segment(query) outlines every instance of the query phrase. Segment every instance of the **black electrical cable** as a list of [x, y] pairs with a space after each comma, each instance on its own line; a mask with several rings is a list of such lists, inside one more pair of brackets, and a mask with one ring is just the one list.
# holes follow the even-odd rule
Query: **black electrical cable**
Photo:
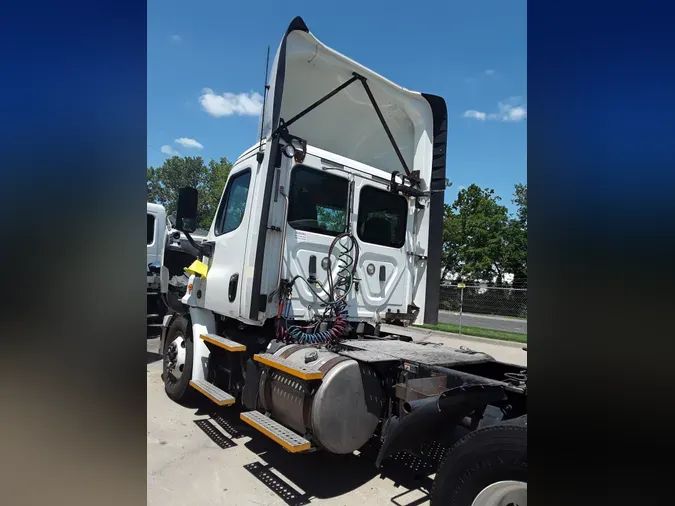
[[[331, 300], [327, 301], [320, 296], [314, 289], [310, 282], [302, 276], [300, 275], [295, 275], [297, 276], [293, 277], [289, 283], [289, 289], [291, 289], [297, 279], [300, 279], [305, 282], [310, 289], [322, 303], [326, 304], [330, 304]], [[328, 292], [326, 292], [329, 296]], [[323, 290], [323, 285], [322, 288]], [[325, 288], [324, 291], [325, 293]]]
[[[310, 282], [301, 275], [294, 276], [288, 284], [285, 295], [280, 292], [281, 299], [279, 304], [278, 319], [284, 318], [284, 326], [277, 325], [278, 336], [288, 342], [292, 342], [318, 344], [323, 343], [334, 344], [346, 332], [348, 312], [346, 298], [353, 285], [353, 279], [359, 255], [358, 243], [349, 231], [336, 236], [329, 247], [328, 258], [330, 259], [335, 246], [339, 244], [342, 250], [337, 256], [338, 274], [338, 279], [336, 283], [333, 282], [332, 269], [329, 264], [328, 272], [329, 292], [320, 282], [316, 282], [329, 297], [328, 301], [319, 295]], [[302, 279], [318, 299], [322, 302], [323, 314], [314, 325], [309, 325], [302, 327], [295, 325], [288, 326], [287, 312], [290, 301], [284, 301], [284, 295], [289, 299], [294, 284], [297, 279]], [[331, 328], [323, 331], [317, 331], [320, 324], [333, 314], [335, 318]], [[344, 238], [349, 240], [349, 244], [345, 244]], [[338, 295], [337, 290], [343, 292]]]

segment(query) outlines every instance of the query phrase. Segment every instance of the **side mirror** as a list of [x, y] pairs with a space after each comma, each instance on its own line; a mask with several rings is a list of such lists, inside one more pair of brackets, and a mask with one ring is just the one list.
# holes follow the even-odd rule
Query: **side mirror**
[[176, 229], [184, 232], [191, 233], [195, 231], [197, 227], [197, 215], [198, 193], [195, 188], [188, 187], [180, 188], [177, 206], [176, 219]]

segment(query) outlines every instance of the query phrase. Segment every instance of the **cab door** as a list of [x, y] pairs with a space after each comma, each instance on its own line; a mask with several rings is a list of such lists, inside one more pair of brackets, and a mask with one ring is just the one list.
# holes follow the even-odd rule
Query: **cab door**
[[404, 196], [390, 192], [386, 185], [375, 180], [355, 176], [354, 207], [357, 214], [354, 232], [359, 241], [360, 251], [358, 270], [360, 281], [358, 300], [362, 315], [374, 314], [377, 310], [381, 315], [388, 311], [405, 313], [411, 300], [412, 286], [412, 257], [406, 253], [412, 249], [414, 234], [412, 228], [412, 216], [408, 201]]
[[[284, 277], [289, 280], [300, 276], [304, 281], [296, 281], [293, 288], [292, 309], [292, 317], [307, 320], [321, 310], [321, 304], [330, 298], [327, 292], [329, 288], [327, 267], [331, 269], [334, 281], [338, 279], [339, 266], [335, 259], [329, 264], [326, 262], [330, 245], [337, 236], [347, 230], [349, 203], [350, 174], [340, 170], [336, 171], [323, 169], [320, 159], [309, 154], [302, 164], [295, 165], [290, 171], [289, 186], [289, 207], [287, 215]], [[352, 303], [349, 308], [351, 315], [356, 315], [357, 307]]]
[[249, 158], [234, 166], [229, 175], [221, 201], [209, 234], [209, 239], [213, 244], [213, 251], [206, 282], [204, 307], [216, 313], [235, 318], [239, 317], [240, 310], [243, 270], [247, 241], [249, 233], [251, 198], [254, 177]]
[[[289, 208], [287, 224], [285, 262], [285, 277], [290, 280], [298, 276], [309, 282], [296, 282], [293, 289], [292, 314], [297, 319], [309, 319], [321, 309], [322, 299], [327, 299], [328, 277], [327, 267], [331, 270], [334, 281], [340, 277], [340, 265], [346, 263], [351, 267], [353, 261], [357, 262], [354, 287], [346, 298], [350, 317], [371, 318], [378, 312], [383, 315], [387, 310], [406, 312], [411, 301], [412, 279], [412, 258], [407, 254], [413, 241], [410, 207], [406, 198], [390, 192], [386, 183], [364, 177], [354, 170], [344, 169], [336, 170], [324, 168], [320, 159], [308, 154], [303, 164], [294, 166], [290, 174]], [[354, 251], [348, 252], [343, 261], [338, 258], [342, 250], [338, 243], [330, 263], [326, 263], [329, 247], [337, 235], [346, 231], [348, 225], [358, 244], [359, 250], [358, 261]]]

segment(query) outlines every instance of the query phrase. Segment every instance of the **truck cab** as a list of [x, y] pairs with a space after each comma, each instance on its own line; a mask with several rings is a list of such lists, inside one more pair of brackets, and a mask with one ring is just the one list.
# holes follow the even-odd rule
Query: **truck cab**
[[[208, 234], [199, 245], [190, 238], [196, 227], [198, 192], [192, 188], [181, 188], [175, 227], [186, 234], [199, 256], [186, 270], [189, 282], [175, 314], [166, 316], [160, 345], [164, 359], [163, 376], [168, 397], [181, 403], [200, 393], [218, 406], [243, 405], [240, 419], [292, 453], [318, 451], [349, 455], [377, 437], [382, 443], [375, 465], [400, 451], [414, 451], [434, 437], [446, 441], [460, 425], [473, 433], [458, 441], [436, 476], [431, 506], [469, 506], [473, 504], [526, 504], [526, 371], [473, 350], [426, 346], [402, 338], [406, 324], [437, 322], [440, 280], [447, 113], [443, 98], [407, 90], [326, 46], [312, 35], [301, 18], [293, 19], [278, 48], [263, 109], [261, 138], [235, 161]], [[451, 458], [465, 450], [488, 464], [463, 481], [475, 463], [471, 459]]]
[[[186, 303], [257, 327], [278, 316], [278, 295], [283, 281], [295, 280], [287, 314], [292, 319], [311, 321], [323, 310], [324, 288], [333, 283], [352, 283], [347, 299], [349, 322], [371, 324], [384, 320], [406, 323], [436, 322], [440, 273], [440, 253], [445, 171], [446, 108], [442, 98], [405, 89], [320, 43], [298, 20], [285, 35], [272, 66], [272, 78], [266, 102], [261, 141], [242, 154], [234, 164], [206, 241], [209, 247], [203, 256], [209, 275], [193, 280], [194, 294], [199, 290], [203, 297], [187, 297]], [[354, 239], [351, 252], [344, 252], [345, 240], [328, 252], [335, 237], [347, 233]]]

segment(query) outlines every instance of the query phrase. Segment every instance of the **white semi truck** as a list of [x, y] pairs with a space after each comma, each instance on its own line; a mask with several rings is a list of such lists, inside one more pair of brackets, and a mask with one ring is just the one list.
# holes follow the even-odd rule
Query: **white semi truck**
[[161, 205], [153, 203], [147, 203], [147, 257], [146, 262], [147, 292], [147, 299], [146, 312], [149, 325], [156, 325], [155, 319], [164, 315], [163, 309], [164, 305], [161, 301], [160, 294], [160, 271], [166, 246], [168, 230], [167, 225], [167, 218], [165, 208]]
[[[187, 290], [174, 312], [164, 317], [161, 344], [165, 390], [179, 404], [198, 394], [219, 406], [240, 405], [240, 419], [293, 454], [318, 450], [342, 455], [354, 452], [376, 438], [382, 443], [375, 465], [386, 466], [388, 457], [403, 451], [414, 453], [432, 439], [452, 446], [435, 475], [431, 506], [527, 505], [527, 437], [526, 370], [469, 350], [426, 346], [401, 339], [408, 323], [437, 322], [447, 125], [446, 103], [438, 96], [409, 91], [320, 43], [300, 18], [295, 18], [284, 35], [275, 57], [265, 99], [261, 139], [234, 162], [212, 225], [190, 268]], [[180, 192], [175, 226], [189, 237], [196, 223], [197, 191], [184, 187]]]
[[[184, 233], [173, 228], [172, 218], [167, 215], [163, 205], [147, 202], [147, 267], [146, 271], [147, 283], [147, 301], [146, 310], [148, 327], [161, 326], [161, 320], [167, 313], [176, 306], [180, 309], [179, 299], [183, 296], [187, 287], [188, 277], [183, 269], [192, 263], [199, 253]], [[198, 244], [205, 239], [207, 232], [202, 229], [191, 234], [191, 239]]]

